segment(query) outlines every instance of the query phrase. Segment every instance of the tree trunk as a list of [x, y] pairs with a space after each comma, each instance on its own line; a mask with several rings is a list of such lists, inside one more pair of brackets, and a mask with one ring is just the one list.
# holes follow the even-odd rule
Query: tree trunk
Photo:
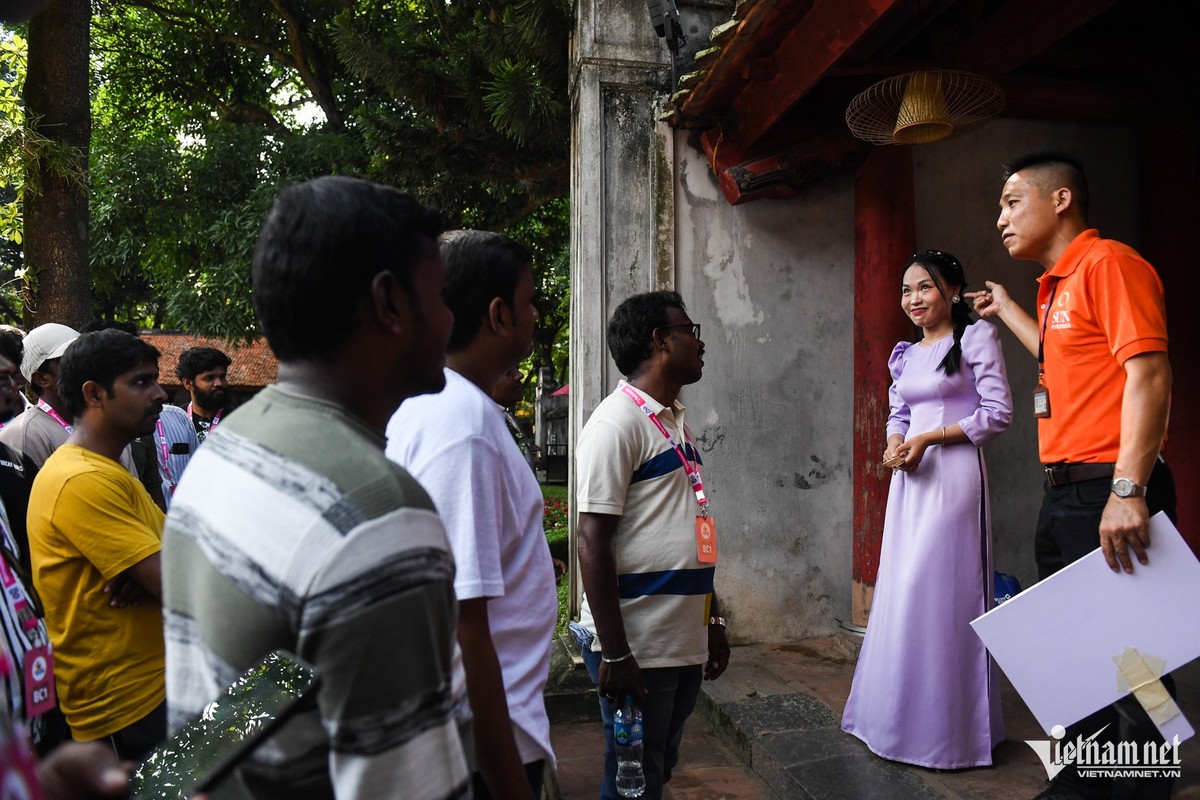
[[[85, 186], [90, 132], [89, 64], [90, 32], [90, 0], [52, 0], [29, 21], [28, 62], [24, 94], [28, 124], [52, 142], [26, 169], [24, 263], [35, 275], [36, 289], [28, 316], [37, 324], [53, 321], [79, 327], [91, 319], [91, 299], [88, 260], [88, 200]], [[57, 158], [47, 158], [46, 149], [60, 150], [68, 156], [64, 165], [52, 167]]]

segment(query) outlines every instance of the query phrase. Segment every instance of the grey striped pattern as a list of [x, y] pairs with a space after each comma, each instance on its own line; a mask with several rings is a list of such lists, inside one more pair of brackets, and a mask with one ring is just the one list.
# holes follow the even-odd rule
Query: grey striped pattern
[[451, 689], [457, 609], [452, 588], [454, 567], [445, 534], [427, 496], [408, 475], [383, 457], [381, 436], [332, 406], [270, 388], [230, 416], [195, 455], [172, 503], [164, 535], [164, 615], [170, 724], [173, 730], [197, 715], [235, 676], [269, 650], [285, 647], [314, 664], [323, 678], [316, 710], [291, 719], [217, 795], [318, 797], [368, 797], [465, 797], [469, 772], [462, 744], [470, 729], [455, 719], [459, 704]]

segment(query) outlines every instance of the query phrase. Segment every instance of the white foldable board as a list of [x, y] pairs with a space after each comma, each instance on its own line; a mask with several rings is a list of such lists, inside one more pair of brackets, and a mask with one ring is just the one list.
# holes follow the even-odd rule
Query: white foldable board
[[[1111, 572], [1099, 548], [970, 623], [1048, 735], [1055, 725], [1067, 726], [1128, 694], [1113, 659], [1128, 647], [1165, 662], [1165, 674], [1200, 656], [1200, 563], [1165, 514], [1159, 512], [1150, 521], [1149, 565], [1134, 564], [1134, 574]], [[1168, 742], [1177, 733], [1183, 741], [1195, 733], [1181, 714], [1159, 726]]]

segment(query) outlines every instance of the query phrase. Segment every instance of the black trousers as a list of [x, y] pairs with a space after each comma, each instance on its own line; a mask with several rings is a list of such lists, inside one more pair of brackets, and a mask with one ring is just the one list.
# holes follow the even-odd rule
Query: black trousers
[[[1111, 478], [1101, 478], [1059, 486], [1046, 485], [1036, 533], [1035, 552], [1040, 581], [1094, 550], [1100, 545], [1099, 530], [1102, 514], [1111, 492]], [[1073, 741], [1079, 736], [1086, 738], [1104, 728], [1096, 740], [1100, 742], [1139, 742], [1139, 753], [1144, 742], [1162, 743], [1163, 739], [1143, 708], [1131, 694], [1119, 701], [1067, 727], [1063, 742]], [[1087, 798], [1119, 798], [1123, 800], [1169, 800], [1174, 778], [1084, 778], [1072, 767], [1067, 767], [1054, 780], [1055, 784], [1068, 786]], [[1160, 460], [1156, 462], [1148, 484], [1147, 503], [1150, 515], [1164, 510], [1172, 521], [1176, 522], [1176, 493], [1173, 478], [1167, 465]], [[1161, 680], [1174, 699], [1176, 692], [1174, 680], [1168, 675]], [[1138, 565], [1132, 553], [1135, 571]]]
[[[535, 800], [541, 800], [543, 793], [544, 775], [546, 762], [542, 760], [524, 764], [524, 770]], [[472, 785], [475, 800], [492, 800], [493, 798], [480, 772], [474, 772], [472, 776]]]
[[154, 748], [165, 740], [167, 734], [166, 705], [165, 701], [141, 719], [110, 735], [103, 740], [111, 746], [120, 760], [140, 762], [150, 755]]

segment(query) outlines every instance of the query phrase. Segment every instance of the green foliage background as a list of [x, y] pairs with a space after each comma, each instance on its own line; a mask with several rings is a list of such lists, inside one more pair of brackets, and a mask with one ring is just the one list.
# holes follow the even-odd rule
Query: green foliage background
[[[534, 253], [540, 320], [531, 368], [550, 364], [561, 381], [566, 377], [568, 182], [567, 43], [571, 20], [570, 0], [524, 0], [448, 3], [437, 0], [299, 0], [203, 2], [188, 0], [92, 0], [92, 133], [90, 157], [90, 266], [96, 316], [232, 338], [251, 337], [256, 329], [250, 299], [250, 254], [260, 221], [280, 186], [322, 174], [351, 174], [398, 186], [441, 208], [456, 226], [500, 230], [527, 244]], [[20, 258], [20, 163], [28, 143], [20, 117], [21, 43], [14, 30], [0, 31], [0, 277], [0, 316], [17, 322], [23, 286]]]

